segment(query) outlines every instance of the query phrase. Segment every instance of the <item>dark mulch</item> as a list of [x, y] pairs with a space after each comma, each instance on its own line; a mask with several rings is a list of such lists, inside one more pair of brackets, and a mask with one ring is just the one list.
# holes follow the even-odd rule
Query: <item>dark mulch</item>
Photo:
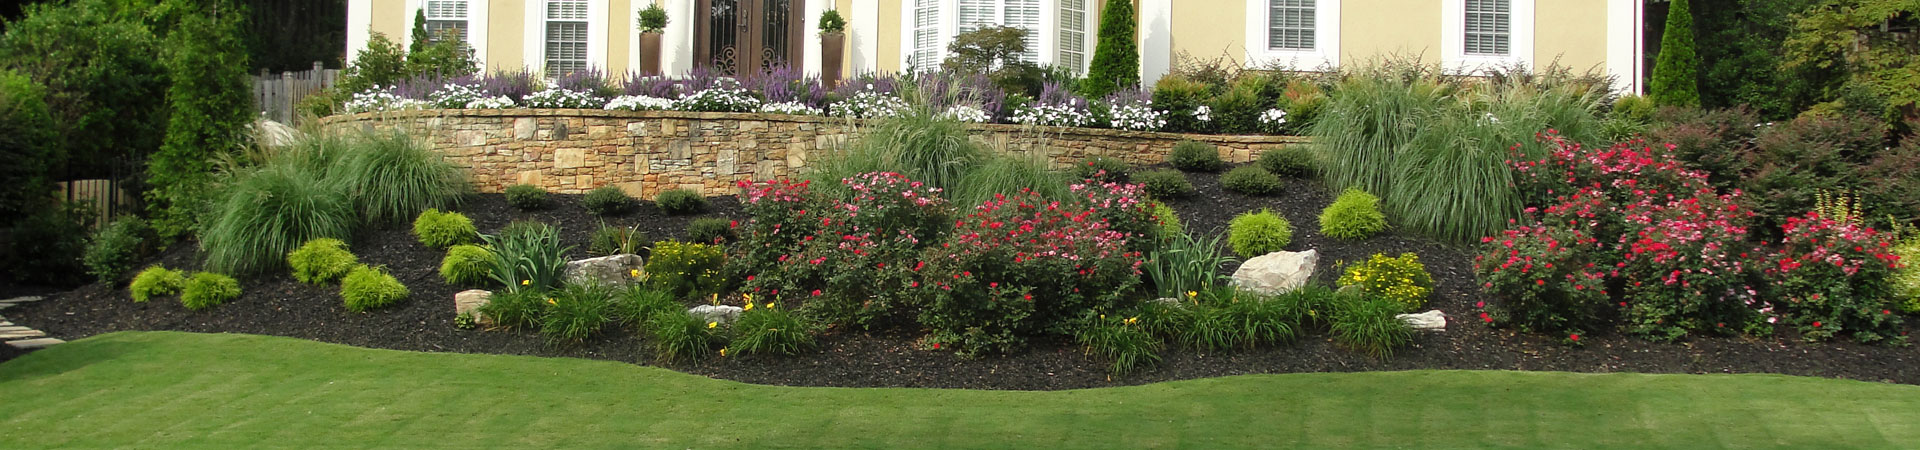
[[[1260, 198], [1221, 192], [1216, 174], [1192, 175], [1201, 196], [1173, 203], [1191, 230], [1224, 232], [1226, 222], [1241, 212], [1267, 207], [1285, 216], [1297, 228], [1291, 250], [1319, 249], [1325, 282], [1333, 278], [1332, 262], [1360, 260], [1374, 253], [1416, 252], [1439, 284], [1428, 307], [1446, 312], [1452, 322], [1444, 333], [1426, 333], [1388, 359], [1373, 359], [1341, 348], [1320, 334], [1290, 345], [1229, 353], [1206, 353], [1169, 347], [1160, 366], [1129, 377], [1109, 379], [1104, 363], [1065, 341], [1039, 342], [1028, 351], [1001, 358], [965, 359], [943, 352], [917, 350], [913, 332], [835, 332], [822, 337], [822, 350], [792, 358], [715, 358], [666, 366], [685, 372], [752, 383], [815, 386], [880, 386], [1047, 390], [1110, 386], [1241, 374], [1424, 369], [1484, 369], [1672, 373], [1772, 373], [1920, 384], [1920, 351], [1912, 347], [1864, 346], [1848, 342], [1804, 343], [1788, 332], [1769, 338], [1696, 338], [1676, 344], [1655, 343], [1607, 332], [1581, 338], [1582, 348], [1559, 345], [1559, 339], [1490, 328], [1478, 323], [1469, 249], [1391, 233], [1358, 242], [1340, 242], [1318, 235], [1317, 215], [1333, 197], [1313, 181], [1295, 180], [1279, 196]], [[581, 346], [554, 348], [533, 333], [459, 330], [453, 327], [452, 295], [465, 288], [445, 285], [435, 273], [442, 253], [419, 246], [405, 230], [369, 232], [352, 245], [364, 262], [387, 265], [414, 292], [412, 301], [363, 315], [343, 310], [334, 287], [303, 285], [283, 273], [244, 281], [245, 297], [209, 312], [189, 313], [172, 300], [133, 304], [123, 287], [94, 284], [8, 311], [12, 320], [68, 340], [118, 330], [168, 330], [278, 335], [367, 347], [440, 352], [513, 354], [588, 358], [654, 364], [652, 354], [641, 339], [619, 326]], [[574, 256], [582, 256], [590, 231], [601, 222], [580, 207], [577, 196], [558, 196], [555, 207], [529, 213], [511, 209], [499, 195], [485, 195], [463, 208], [483, 230], [492, 231], [513, 220], [531, 218], [561, 225]], [[656, 239], [680, 236], [691, 217], [666, 217], [647, 205], [636, 212], [607, 220], [612, 225], [638, 225]], [[180, 245], [158, 258], [170, 267], [194, 267], [191, 243]], [[738, 202], [717, 197], [708, 216], [740, 216]]]

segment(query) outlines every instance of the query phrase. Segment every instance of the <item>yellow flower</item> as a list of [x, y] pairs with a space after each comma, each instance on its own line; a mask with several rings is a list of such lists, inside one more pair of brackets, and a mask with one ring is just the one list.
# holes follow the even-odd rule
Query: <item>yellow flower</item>
[[530, 280], [523, 280], [521, 284], [522, 286], [526, 286], [530, 285]]
[[1187, 296], [1191, 298], [1196, 297], [1197, 297], [1197, 292], [1195, 291], [1191, 291], [1191, 290], [1187, 292]]
[[630, 277], [636, 277], [636, 278], [640, 275], [640, 271], [637, 269], [630, 269], [629, 273]]
[[1129, 325], [1135, 324], [1139, 321], [1137, 317], [1128, 317], [1130, 318], [1126, 319], [1125, 323]]
[[765, 307], [768, 309], [772, 309], [775, 308], [776, 304], [772, 302], [768, 302]]
[[724, 357], [727, 355], [727, 348], [721, 348], [719, 352], [719, 356]]
[[746, 294], [742, 294], [743, 298], [746, 302], [746, 303], [751, 304], [753, 298], [752, 294], [748, 293]]
[[744, 311], [749, 311], [753, 309], [754, 308], [754, 304], [750, 301], [749, 301], [745, 303], [743, 310]]
[[557, 305], [556, 301], [552, 298], [548, 298], [546, 302], [550, 305]]
[[708, 330], [709, 329], [713, 329], [717, 327], [717, 322], [715, 321], [710, 321], [707, 325]]

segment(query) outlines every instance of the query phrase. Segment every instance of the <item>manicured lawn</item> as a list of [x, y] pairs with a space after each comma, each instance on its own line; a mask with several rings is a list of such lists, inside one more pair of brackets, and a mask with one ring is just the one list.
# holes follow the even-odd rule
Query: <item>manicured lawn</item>
[[1244, 376], [1092, 390], [1044, 392], [769, 387], [736, 383], [611, 362], [509, 356], [434, 354], [365, 349], [276, 337], [125, 331], [72, 342], [0, 365], [0, 448], [99, 447], [624, 447], [1113, 448], [1117, 447], [1694, 448], [1913, 448], [1920, 445], [1920, 387], [1767, 375], [1720, 376], [1432, 371]]

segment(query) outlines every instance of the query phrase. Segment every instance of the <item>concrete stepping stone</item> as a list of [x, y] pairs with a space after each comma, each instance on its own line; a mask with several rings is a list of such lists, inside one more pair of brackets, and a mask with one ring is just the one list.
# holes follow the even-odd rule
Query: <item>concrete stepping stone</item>
[[0, 323], [0, 332], [15, 331], [20, 331], [29, 330], [30, 328], [22, 326], [11, 325], [10, 323]]
[[66, 342], [56, 338], [42, 338], [35, 339], [12, 341], [7, 342], [8, 345], [21, 349], [36, 349], [48, 347]]
[[43, 337], [47, 335], [42, 331], [26, 329], [21, 330], [5, 331], [0, 331], [0, 340], [7, 340]]
[[7, 299], [0, 299], [0, 304], [21, 304], [39, 301], [44, 299], [44, 297], [38, 296], [26, 296], [22, 297], [18, 297]]

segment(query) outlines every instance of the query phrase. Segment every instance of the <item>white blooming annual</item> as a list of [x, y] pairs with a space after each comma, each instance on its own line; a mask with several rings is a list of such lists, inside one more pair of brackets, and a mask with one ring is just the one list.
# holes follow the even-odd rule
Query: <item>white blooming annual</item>
[[1040, 105], [1032, 105], [1022, 108], [1014, 115], [1013, 120], [1017, 123], [1032, 125], [1081, 127], [1093, 122], [1093, 116], [1079, 104], [1077, 98], [1066, 104]]
[[1210, 122], [1211, 120], [1210, 116], [1211, 110], [1210, 106], [1203, 105], [1196, 108], [1193, 113], [1195, 119], [1201, 122]]
[[867, 118], [885, 118], [898, 116], [908, 111], [910, 107], [905, 101], [895, 96], [869, 91], [862, 91], [838, 103], [829, 106], [829, 114], [836, 117]]
[[618, 96], [609, 101], [604, 108], [608, 110], [627, 110], [631, 111], [654, 110], [668, 110], [674, 108], [675, 100], [648, 96]]
[[501, 95], [502, 96], [484, 97], [470, 101], [465, 104], [465, 109], [498, 109], [511, 108], [516, 106], [514, 101], [507, 96]]
[[1110, 111], [1109, 124], [1114, 129], [1141, 131], [1157, 131], [1166, 125], [1166, 112], [1154, 109], [1148, 104], [1131, 104], [1129, 105], [1114, 105]]
[[1283, 125], [1287, 123], [1285, 110], [1275, 108], [1266, 110], [1259, 115], [1258, 120], [1262, 128], [1269, 132], [1278, 133], [1282, 131]]
[[825, 113], [822, 110], [808, 106], [801, 102], [789, 102], [771, 103], [762, 105], [759, 109], [760, 113], [777, 114], [804, 115], [821, 115]]
[[985, 123], [991, 121], [991, 115], [980, 108], [969, 105], [953, 105], [938, 115], [938, 118], [970, 123]]
[[1501, 121], [1493, 114], [1489, 112], [1483, 116], [1484, 121], [1492, 125], [1498, 125]]
[[589, 92], [575, 91], [550, 85], [547, 89], [528, 95], [523, 99], [528, 106], [535, 108], [596, 108], [605, 104]]
[[423, 101], [405, 98], [392, 93], [387, 89], [379, 86], [375, 86], [365, 91], [354, 94], [351, 99], [344, 104], [345, 109], [351, 113], [417, 109], [425, 108], [429, 104]]
[[735, 87], [716, 87], [691, 93], [684, 96], [675, 103], [674, 109], [689, 111], [718, 112], [753, 112], [759, 109], [761, 101], [746, 90]]
[[[512, 100], [502, 96], [491, 96], [477, 85], [465, 84], [447, 84], [427, 96], [429, 101], [435, 108], [453, 109], [509, 108], [513, 106]], [[500, 103], [504, 99], [504, 106]]]

